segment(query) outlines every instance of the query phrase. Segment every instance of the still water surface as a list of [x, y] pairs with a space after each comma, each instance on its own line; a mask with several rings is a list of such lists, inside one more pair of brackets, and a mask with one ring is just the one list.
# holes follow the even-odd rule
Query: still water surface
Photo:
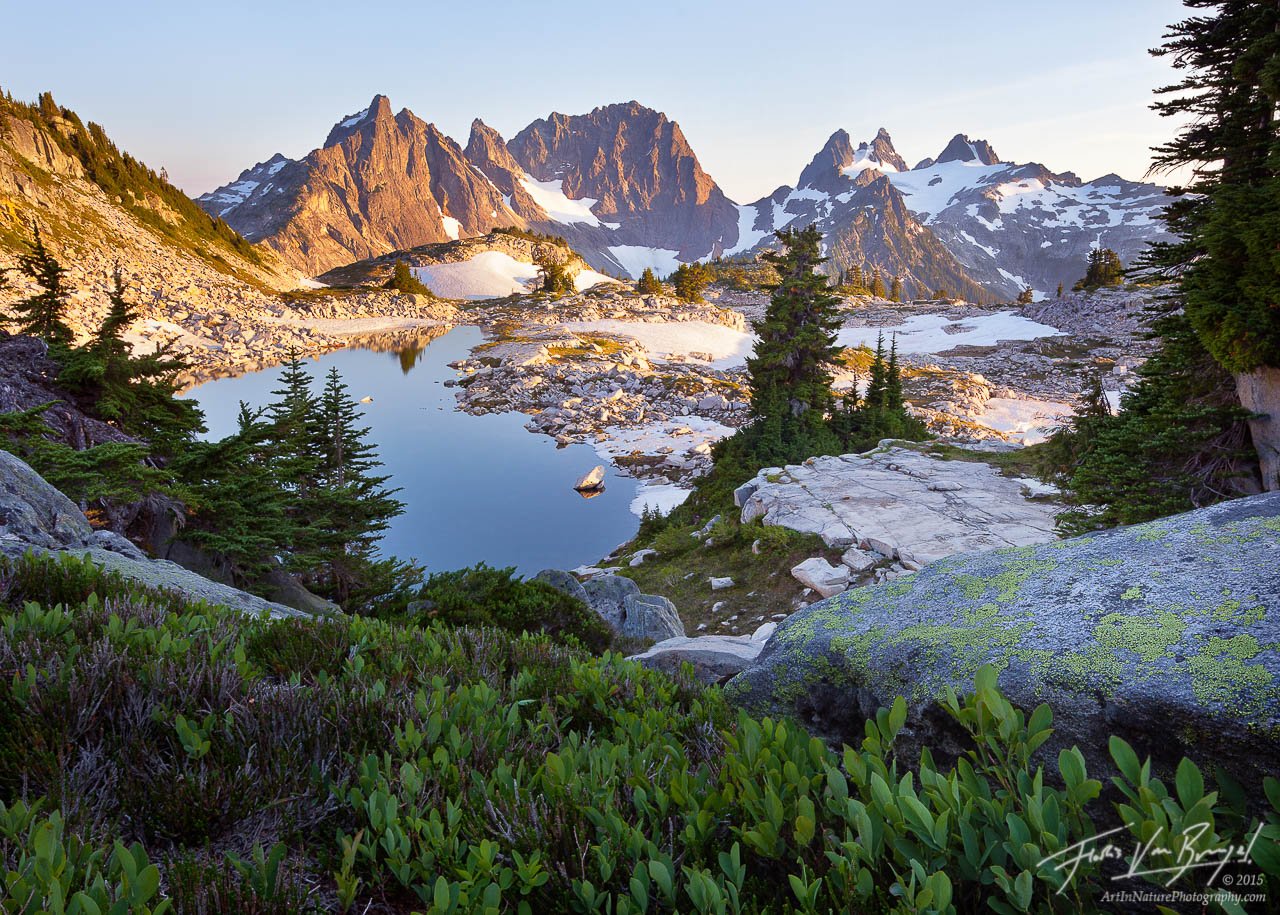
[[[558, 448], [552, 439], [525, 430], [526, 415], [515, 413], [474, 416], [457, 411], [454, 391], [442, 383], [458, 374], [447, 364], [466, 357], [483, 339], [480, 329], [463, 325], [421, 346], [389, 351], [353, 347], [319, 357], [307, 363], [319, 385], [331, 366], [338, 367], [355, 398], [372, 397], [372, 402], [359, 405], [393, 484], [400, 487], [406, 513], [394, 520], [381, 546], [384, 553], [417, 560], [435, 572], [486, 562], [492, 566], [513, 566], [527, 576], [545, 568], [567, 568], [593, 563], [636, 532], [638, 521], [628, 508], [637, 491], [636, 481], [616, 475], [610, 464], [604, 493], [586, 500], [571, 489], [575, 479], [603, 461], [586, 444]], [[256, 408], [271, 402], [282, 370], [275, 368], [205, 383], [187, 393], [204, 409], [211, 439], [234, 433], [241, 400]]]

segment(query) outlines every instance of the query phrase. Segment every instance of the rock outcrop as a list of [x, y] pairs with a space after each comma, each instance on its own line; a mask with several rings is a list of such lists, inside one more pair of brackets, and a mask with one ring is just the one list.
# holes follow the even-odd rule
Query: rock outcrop
[[918, 566], [955, 553], [1009, 546], [1026, 546], [1055, 538], [1054, 518], [1058, 507], [1053, 503], [1031, 498], [1034, 482], [1004, 477], [991, 465], [977, 461], [943, 460], [903, 445], [887, 442], [866, 454], [813, 458], [801, 465], [765, 469], [734, 493], [744, 524], [761, 518], [764, 523], [820, 535], [829, 547], [843, 549], [853, 546]]
[[586, 603], [621, 637], [634, 640], [660, 642], [675, 637], [684, 637], [685, 630], [676, 607], [670, 600], [662, 596], [642, 594], [637, 584], [629, 578], [612, 574], [599, 575], [582, 584], [570, 573], [560, 570], [544, 570], [534, 577], [551, 585], [561, 591]]
[[958, 727], [937, 703], [947, 686], [964, 691], [984, 663], [998, 668], [1000, 687], [1015, 704], [1029, 709], [1045, 701], [1053, 707], [1055, 734], [1045, 753], [1077, 744], [1093, 766], [1106, 754], [1108, 735], [1119, 734], [1167, 771], [1183, 755], [1218, 763], [1247, 785], [1280, 771], [1280, 498], [1280, 493], [1243, 498], [1156, 522], [1042, 545], [960, 555], [936, 562], [909, 578], [845, 593], [803, 609], [783, 622], [754, 665], [727, 684], [728, 696], [757, 714], [792, 714], [813, 731], [838, 742], [860, 740], [865, 719], [900, 694], [909, 697], [910, 712], [898, 752], [911, 761], [926, 744], [941, 756], [959, 751]]
[[90, 560], [99, 566], [150, 587], [183, 593], [192, 599], [249, 613], [266, 613], [274, 617], [304, 615], [291, 608], [210, 580], [169, 561], [147, 559], [136, 546], [118, 535], [93, 530], [84, 516], [74, 504], [21, 460], [5, 451], [0, 451], [0, 555], [16, 558], [27, 552], [67, 555]]
[[279, 156], [246, 170], [233, 182], [201, 197], [199, 203], [250, 239], [264, 244], [310, 276], [347, 263], [401, 249], [487, 232], [496, 227], [523, 223], [506, 204], [497, 187], [474, 169], [456, 142], [406, 109], [393, 114], [388, 98], [377, 94], [366, 109], [343, 119], [332, 129], [324, 145], [296, 162]]

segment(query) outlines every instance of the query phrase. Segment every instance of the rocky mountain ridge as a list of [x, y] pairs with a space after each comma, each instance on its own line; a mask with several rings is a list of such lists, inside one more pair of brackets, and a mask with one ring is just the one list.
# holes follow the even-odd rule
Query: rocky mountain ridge
[[837, 130], [796, 181], [751, 204], [734, 204], [705, 170], [676, 121], [635, 101], [602, 106], [582, 115], [550, 114], [506, 139], [480, 119], [474, 120], [465, 149], [405, 109], [394, 115], [385, 96], [375, 96], [369, 107], [335, 123], [323, 145], [296, 162], [278, 154], [242, 173], [235, 181], [199, 198], [203, 207], [312, 275], [367, 258], [511, 226], [564, 237], [597, 271], [634, 277], [648, 266], [663, 276], [680, 263], [726, 255], [751, 255], [772, 244], [774, 230], [817, 222], [827, 236], [833, 272], [858, 267], [901, 278], [909, 296], [942, 290], [974, 301], [1011, 300], [1028, 285], [1043, 294], [1076, 280], [1090, 246], [1107, 245], [1129, 262], [1164, 230], [1155, 218], [1168, 201], [1161, 188], [1108, 175], [1090, 182], [1037, 165], [1003, 162], [988, 142], [957, 133], [938, 155], [910, 167], [884, 129], [856, 147], [846, 131]]

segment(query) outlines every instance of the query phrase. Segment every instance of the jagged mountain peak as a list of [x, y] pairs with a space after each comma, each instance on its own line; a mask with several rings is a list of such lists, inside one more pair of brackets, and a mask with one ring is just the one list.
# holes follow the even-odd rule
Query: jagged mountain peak
[[376, 93], [367, 107], [345, 117], [336, 123], [327, 136], [324, 146], [329, 147], [340, 143], [353, 133], [368, 124], [392, 119], [391, 101], [384, 95]]
[[907, 164], [895, 149], [890, 135], [886, 129], [881, 127], [871, 142], [859, 144], [857, 153], [865, 153], [865, 158], [879, 164], [879, 171], [904, 171], [908, 170]]
[[986, 140], [972, 140], [965, 134], [958, 133], [951, 140], [938, 157], [931, 164], [940, 164], [953, 161], [968, 162], [978, 162], [988, 166], [1000, 164], [1002, 161], [991, 146]]
[[908, 166], [894, 148], [890, 134], [882, 127], [870, 142], [862, 142], [854, 149], [849, 133], [843, 129], [837, 129], [802, 172], [797, 186], [835, 193], [847, 192], [849, 180], [858, 185], [864, 184], [875, 178], [877, 173], [906, 171]]

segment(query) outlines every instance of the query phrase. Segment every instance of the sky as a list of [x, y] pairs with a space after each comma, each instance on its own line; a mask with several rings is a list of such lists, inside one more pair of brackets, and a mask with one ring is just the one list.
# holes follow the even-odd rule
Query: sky
[[29, 101], [46, 88], [85, 119], [101, 122], [117, 143], [194, 195], [208, 191], [279, 151], [296, 159], [322, 143], [332, 124], [385, 93], [396, 111], [405, 106], [465, 145], [472, 119], [478, 116], [509, 138], [536, 118], [635, 99], [678, 120], [704, 168], [733, 200], [749, 202], [791, 183], [835, 129], [845, 128], [857, 143], [885, 126], [908, 164], [938, 153], [956, 132], [988, 140], [1007, 161], [1033, 161], [1089, 179], [1111, 172], [1138, 180], [1150, 165], [1150, 147], [1169, 139], [1176, 125], [1148, 110], [1154, 88], [1173, 81], [1169, 64], [1146, 53], [1184, 12], [1175, 0], [974, 0], [723, 2], [512, 2], [508, 0], [333, 3], [326, 0], [220, 0], [214, 3], [0, 0], [0, 18], [10, 36], [0, 60], [0, 86]]

